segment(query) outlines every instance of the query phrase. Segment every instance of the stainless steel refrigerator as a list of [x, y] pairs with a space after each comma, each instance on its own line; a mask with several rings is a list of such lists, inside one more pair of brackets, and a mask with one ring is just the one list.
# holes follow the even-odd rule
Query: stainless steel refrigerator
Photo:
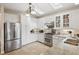
[[21, 47], [21, 36], [20, 23], [4, 23], [4, 49], [5, 53], [8, 52], [12, 51]]

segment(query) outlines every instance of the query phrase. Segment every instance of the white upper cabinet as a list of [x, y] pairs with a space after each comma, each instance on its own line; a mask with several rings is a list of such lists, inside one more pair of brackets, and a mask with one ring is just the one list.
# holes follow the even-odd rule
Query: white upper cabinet
[[62, 28], [61, 27], [61, 16], [55, 16], [54, 24], [55, 22], [54, 27], [56, 29]]
[[[71, 10], [70, 12], [70, 10], [59, 14], [55, 15], [55, 20], [54, 19], [55, 24], [55, 28], [58, 29], [68, 28], [67, 29], [69, 28], [74, 29], [79, 29], [78, 26], [79, 28], [79, 9], [74, 9], [76, 10]], [[60, 22], [59, 20], [59, 19], [56, 20], [56, 19], [57, 15], [59, 17], [60, 15]], [[60, 23], [60, 26], [58, 25], [59, 27], [56, 26], [56, 24], [57, 22], [55, 22], [58, 21], [58, 23], [59, 24]]]
[[38, 19], [38, 26], [39, 28], [43, 28], [45, 25], [43, 24], [48, 23], [54, 21], [54, 28], [57, 29], [79, 29], [79, 9], [75, 9], [73, 10], [69, 10], [58, 13], [50, 16], [45, 17]]
[[69, 28], [69, 14], [65, 14], [64, 16], [63, 14], [63, 28]]
[[57, 29], [68, 28], [69, 28], [69, 21], [70, 17], [69, 19], [69, 14], [62, 14], [64, 15], [55, 16], [55, 22], [54, 20], [55, 26], [53, 26]]

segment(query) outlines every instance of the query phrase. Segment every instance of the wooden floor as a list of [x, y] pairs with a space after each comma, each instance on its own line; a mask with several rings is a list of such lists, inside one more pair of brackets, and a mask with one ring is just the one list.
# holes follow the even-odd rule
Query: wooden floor
[[43, 44], [36, 42], [29, 44], [25, 46], [20, 49], [7, 53], [5, 54], [10, 55], [39, 55], [45, 53], [49, 48], [50, 47], [46, 46]]
[[63, 43], [62, 42], [61, 40], [60, 42], [56, 44], [52, 47], [51, 48], [47, 46], [46, 46], [43, 44], [36, 42], [29, 44], [25, 46], [20, 49], [7, 53], [5, 54], [8, 55], [79, 55], [79, 46], [75, 46]]

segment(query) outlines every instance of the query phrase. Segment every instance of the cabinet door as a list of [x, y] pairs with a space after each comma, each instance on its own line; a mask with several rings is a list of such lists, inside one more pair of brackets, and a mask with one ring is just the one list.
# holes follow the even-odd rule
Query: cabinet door
[[64, 28], [68, 28], [69, 26], [69, 14], [65, 14], [67, 15], [63, 15], [63, 26]]
[[44, 34], [43, 33], [39, 33], [38, 36], [38, 41], [43, 42], [44, 42], [45, 38], [44, 40]]
[[58, 27], [59, 29], [60, 25], [60, 16], [56, 16], [56, 27]]

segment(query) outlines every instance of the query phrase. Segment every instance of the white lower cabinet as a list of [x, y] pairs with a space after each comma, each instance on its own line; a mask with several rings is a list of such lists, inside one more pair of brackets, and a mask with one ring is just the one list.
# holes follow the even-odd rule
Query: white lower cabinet
[[58, 45], [62, 42], [63, 42], [63, 41], [66, 37], [61, 36], [63, 37], [53, 36], [53, 46]]
[[44, 42], [44, 33], [38, 33], [38, 41], [43, 42]]

